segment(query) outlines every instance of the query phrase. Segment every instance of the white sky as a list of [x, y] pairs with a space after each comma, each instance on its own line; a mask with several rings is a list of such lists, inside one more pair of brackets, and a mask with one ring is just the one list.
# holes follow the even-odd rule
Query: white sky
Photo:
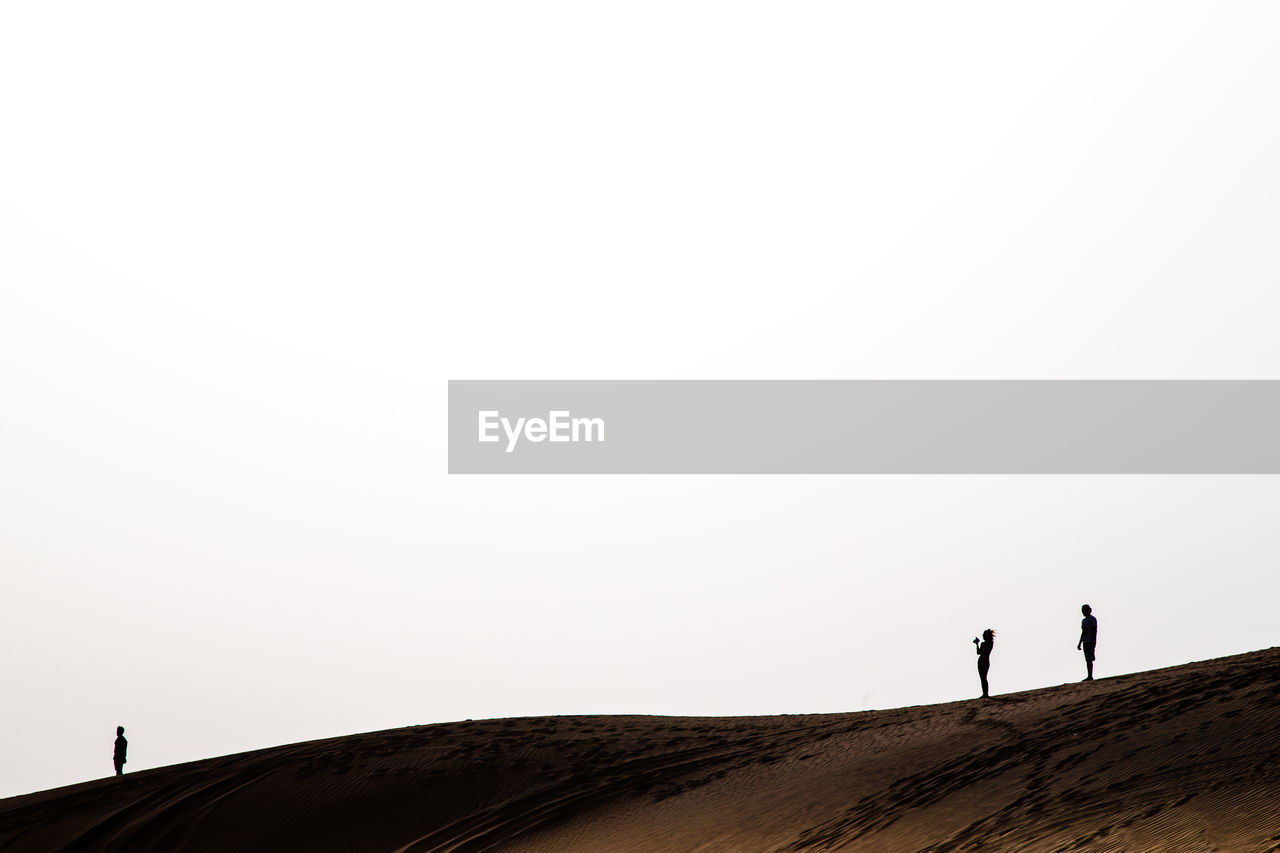
[[990, 679], [997, 693], [1078, 679], [1078, 605], [1091, 601], [1100, 620], [1100, 676], [1259, 648], [1275, 643], [1280, 480], [1265, 478], [447, 478], [444, 385], [449, 378], [1277, 378], [1280, 169], [1278, 6], [1262, 4], [651, 3], [328, 4], [14, 4], [0, 9], [0, 674], [6, 686], [0, 796], [107, 775], [115, 725], [129, 728], [131, 770], [309, 738], [469, 717], [570, 713], [744, 714], [851, 710], [967, 698], [978, 691], [970, 638], [989, 625], [1000, 631]]

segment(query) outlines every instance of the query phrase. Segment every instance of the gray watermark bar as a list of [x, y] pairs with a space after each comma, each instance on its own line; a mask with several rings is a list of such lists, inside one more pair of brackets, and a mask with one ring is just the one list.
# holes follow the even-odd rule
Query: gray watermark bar
[[1270, 380], [976, 380], [970, 381], [666, 380], [449, 381], [449, 473], [454, 474], [687, 474], [1280, 474], [1280, 381]]

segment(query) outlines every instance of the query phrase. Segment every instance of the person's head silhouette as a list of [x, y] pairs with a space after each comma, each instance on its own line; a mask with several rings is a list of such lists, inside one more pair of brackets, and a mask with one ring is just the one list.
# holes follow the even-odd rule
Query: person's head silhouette
[[1092, 608], [1088, 604], [1084, 604], [1081, 609], [1084, 616], [1088, 616], [1092, 613]]
[[117, 735], [121, 737], [124, 733], [124, 727], [122, 726], [118, 726], [117, 729]]
[[993, 629], [988, 628], [983, 632], [982, 636], [985, 641], [989, 642], [993, 641], [995, 634]]

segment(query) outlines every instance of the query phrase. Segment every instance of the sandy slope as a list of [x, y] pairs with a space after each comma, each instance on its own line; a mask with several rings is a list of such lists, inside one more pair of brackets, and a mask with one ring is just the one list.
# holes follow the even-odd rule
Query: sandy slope
[[1280, 850], [1280, 648], [1147, 673], [1022, 693], [991, 700], [851, 714], [752, 718], [563, 717], [459, 722], [344, 737], [190, 763], [0, 801], [0, 848], [7, 850], [377, 850], [702, 851], [725, 850]]

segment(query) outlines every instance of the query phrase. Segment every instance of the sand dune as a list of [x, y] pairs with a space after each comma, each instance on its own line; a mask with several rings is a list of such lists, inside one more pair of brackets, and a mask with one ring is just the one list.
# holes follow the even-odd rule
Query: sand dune
[[0, 848], [17, 851], [328, 850], [415, 851], [485, 850], [576, 851], [1069, 850], [1280, 850], [1280, 648], [1173, 668], [980, 700], [884, 711], [829, 715], [727, 718], [567, 717], [469, 721], [340, 737], [190, 763], [0, 801]]

